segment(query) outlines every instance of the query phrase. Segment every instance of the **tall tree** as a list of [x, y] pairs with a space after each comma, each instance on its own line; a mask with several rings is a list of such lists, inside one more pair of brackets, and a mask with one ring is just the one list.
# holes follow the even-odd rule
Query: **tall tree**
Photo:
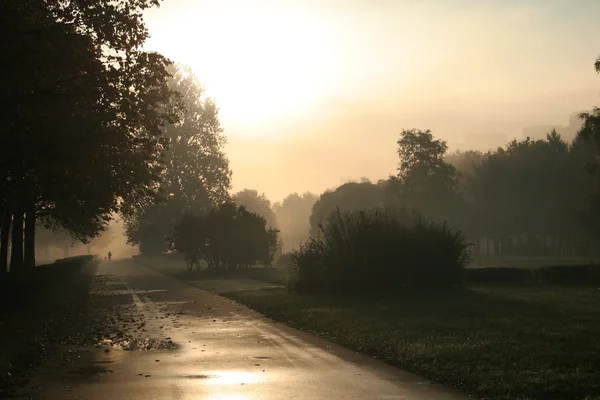
[[231, 184], [231, 173], [228, 160], [223, 150], [226, 140], [218, 118], [218, 109], [213, 100], [206, 95], [206, 91], [197, 78], [188, 67], [177, 65], [170, 68], [172, 75], [168, 82], [170, 89], [179, 93], [184, 108], [178, 123], [166, 125], [162, 130], [164, 138], [168, 139], [169, 143], [164, 154], [164, 169], [161, 173], [159, 187], [162, 194], [160, 201], [133, 204], [125, 218], [128, 243], [140, 246], [140, 251], [144, 253], [166, 251], [168, 247], [165, 238], [172, 234], [173, 227], [182, 217], [185, 212], [204, 214], [216, 206], [229, 200], [229, 191]]
[[[592, 112], [579, 114], [579, 118], [583, 120], [583, 124], [576, 139], [589, 141], [593, 141], [597, 150], [595, 159], [587, 163], [586, 167], [589, 172], [596, 176], [596, 180], [600, 178], [600, 164], [599, 160], [600, 150], [600, 107], [594, 107]], [[600, 193], [596, 193], [588, 202], [588, 208], [585, 214], [585, 224], [596, 237], [600, 237]], [[594, 67], [597, 73], [600, 73], [600, 56], [595, 60]]]
[[[586, 139], [593, 139], [600, 153], [600, 107], [594, 107], [592, 112], [579, 114], [579, 118], [583, 120], [583, 125], [578, 135]], [[598, 57], [594, 64], [595, 71], [600, 74], [600, 57]]]
[[410, 210], [419, 212], [435, 220], [444, 220], [457, 215], [460, 205], [460, 200], [457, 194], [457, 174], [455, 168], [445, 160], [448, 148], [445, 141], [434, 138], [430, 130], [419, 130], [413, 129], [402, 131], [397, 142], [397, 151], [399, 158], [397, 176], [390, 179], [388, 192], [393, 194], [401, 204]]
[[183, 203], [197, 207], [204, 207], [203, 211], [207, 211], [214, 205], [221, 204], [229, 199], [229, 192], [231, 184], [231, 171], [229, 167], [229, 162], [223, 150], [227, 140], [220, 125], [218, 109], [212, 98], [208, 97], [204, 88], [189, 67], [179, 65], [170, 69], [173, 75], [169, 82], [169, 86], [180, 94], [185, 110], [179, 123], [165, 127], [164, 136], [170, 140], [169, 150], [165, 155], [165, 171], [162, 182], [175, 198], [181, 198]]
[[[21, 215], [38, 216], [49, 226], [61, 226], [83, 241], [100, 233], [113, 211], [120, 211], [122, 202], [129, 204], [145, 201], [156, 196], [157, 186], [162, 169], [161, 156], [165, 143], [161, 138], [161, 126], [176, 119], [177, 99], [167, 85], [169, 61], [160, 55], [139, 50], [148, 36], [141, 14], [146, 9], [159, 3], [155, 0], [123, 0], [116, 2], [58, 1], [30, 0], [26, 2], [3, 2], [0, 6], [0, 50], [5, 57], [2, 80], [5, 89], [0, 96], [0, 107], [4, 122], [0, 139], [0, 172], [7, 183], [5, 193], [5, 213], [13, 214], [18, 225]], [[25, 239], [30, 266], [33, 259], [35, 224], [30, 224]]]

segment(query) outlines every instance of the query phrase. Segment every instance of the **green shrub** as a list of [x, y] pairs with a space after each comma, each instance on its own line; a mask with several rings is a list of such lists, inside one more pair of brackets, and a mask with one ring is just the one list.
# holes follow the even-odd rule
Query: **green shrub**
[[535, 279], [533, 271], [529, 269], [504, 267], [490, 267], [488, 268], [482, 268], [466, 269], [464, 272], [464, 280], [468, 282], [488, 283], [496, 282], [500, 283], [505, 282], [531, 282]]
[[407, 214], [404, 210], [386, 209], [375, 209], [370, 211], [344, 212], [337, 210], [320, 226], [321, 234], [316, 238], [312, 238], [299, 250], [293, 254], [293, 270], [292, 289], [301, 292], [317, 292], [326, 293], [392, 291], [404, 287], [450, 287], [461, 283], [463, 269], [469, 259], [468, 246], [462, 233], [450, 229], [444, 224], [431, 223]]

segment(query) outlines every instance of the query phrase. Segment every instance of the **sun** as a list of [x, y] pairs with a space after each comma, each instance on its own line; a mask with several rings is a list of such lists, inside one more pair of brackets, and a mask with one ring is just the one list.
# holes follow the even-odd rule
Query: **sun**
[[301, 116], [316, 106], [322, 98], [326, 97], [332, 83], [337, 75], [335, 48], [328, 25], [314, 16], [301, 10], [248, 7], [242, 5], [236, 7], [190, 8], [183, 14], [171, 15], [168, 19], [160, 16], [160, 11], [156, 12], [148, 25], [151, 36], [147, 46], [166, 55], [175, 61], [190, 65], [206, 88], [208, 95], [214, 98], [220, 108], [222, 121], [239, 125], [254, 124]]

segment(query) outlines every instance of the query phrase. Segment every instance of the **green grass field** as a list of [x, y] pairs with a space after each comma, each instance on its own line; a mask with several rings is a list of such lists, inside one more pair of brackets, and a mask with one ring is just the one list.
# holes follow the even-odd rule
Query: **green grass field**
[[300, 329], [307, 330], [439, 382], [451, 385], [480, 398], [503, 400], [536, 399], [600, 399], [600, 290], [595, 288], [555, 287], [519, 287], [479, 286], [464, 290], [442, 293], [408, 293], [375, 299], [337, 298], [325, 296], [299, 295], [280, 289], [229, 292], [227, 296], [272, 318]]
[[[465, 289], [442, 292], [408, 292], [370, 299], [316, 295], [300, 295], [289, 292], [283, 285], [289, 276], [286, 270], [256, 268], [226, 276], [212, 277], [186, 273], [182, 263], [167, 263], [163, 261], [154, 265], [157, 269], [186, 280], [199, 287], [219, 293], [248, 306], [275, 320], [319, 335], [431, 379], [460, 389], [476, 397], [493, 400], [558, 399], [600, 400], [600, 289], [595, 287], [529, 285], [470, 285]], [[512, 260], [512, 265], [526, 268], [542, 266], [540, 260]], [[563, 259], [544, 262], [548, 265], [566, 265]]]

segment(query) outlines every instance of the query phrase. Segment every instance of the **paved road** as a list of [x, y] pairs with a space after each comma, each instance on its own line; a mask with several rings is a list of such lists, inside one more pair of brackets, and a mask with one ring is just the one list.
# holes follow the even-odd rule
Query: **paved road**
[[114, 276], [113, 280], [103, 283], [112, 289], [107, 293], [113, 301], [131, 307], [134, 315], [142, 317], [145, 321], [134, 329], [137, 334], [172, 344], [177, 349], [137, 351], [129, 351], [106, 345], [72, 352], [72, 363], [59, 370], [49, 368], [40, 372], [39, 384], [43, 386], [42, 399], [134, 400], [169, 399], [245, 400], [258, 399], [360, 399], [463, 400], [467, 397], [426, 380], [345, 349], [307, 333], [297, 331], [266, 319], [254, 312], [227, 299], [196, 288], [131, 261], [100, 264], [97, 274]]

